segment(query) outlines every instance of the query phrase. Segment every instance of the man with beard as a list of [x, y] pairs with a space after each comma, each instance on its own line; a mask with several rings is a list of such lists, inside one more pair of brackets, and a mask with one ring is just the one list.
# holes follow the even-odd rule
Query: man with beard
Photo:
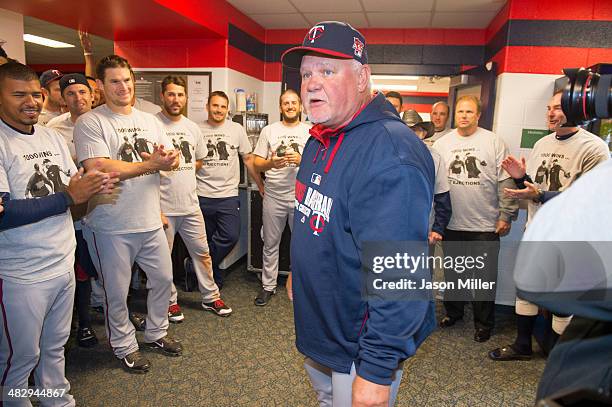
[[[204, 140], [197, 124], [185, 117], [182, 113], [187, 101], [185, 80], [177, 76], [167, 76], [161, 82], [163, 111], [155, 115], [161, 123], [168, 138], [177, 136], [181, 142], [181, 148], [184, 156], [195, 156], [195, 162], [185, 159], [184, 163], [173, 171], [161, 171], [161, 211], [166, 220], [165, 232], [171, 252], [176, 233], [180, 234], [190, 255], [202, 298], [201, 307], [220, 316], [229, 316], [232, 311], [223, 301], [213, 277], [212, 262], [207, 241], [204, 219], [199, 206], [196, 190], [196, 171], [202, 167], [205, 151]], [[170, 322], [181, 322], [184, 318], [177, 301], [177, 288], [172, 284], [168, 316]]]
[[240, 154], [248, 172], [258, 185], [259, 189], [263, 194], [263, 184], [260, 176], [253, 166], [253, 156], [251, 152], [251, 146], [244, 128], [239, 124], [227, 119], [229, 99], [223, 91], [213, 91], [210, 95], [206, 106], [208, 114], [208, 120], [200, 126], [206, 140], [213, 139], [217, 141], [215, 148], [218, 154], [217, 158], [209, 156], [212, 150], [207, 143], [208, 153], [202, 167], [197, 172], [197, 191], [200, 207], [205, 218], [206, 233], [213, 263], [214, 276], [216, 284], [221, 288], [223, 283], [223, 274], [218, 266], [238, 241], [240, 232], [240, 202], [238, 191], [238, 185], [240, 181], [240, 174], [238, 154]]
[[254, 151], [255, 157], [254, 162], [256, 169], [266, 174], [262, 212], [263, 234], [263, 249], [262, 288], [255, 300], [255, 305], [265, 306], [276, 291], [279, 259], [279, 246], [287, 220], [291, 229], [293, 224], [295, 179], [301, 159], [301, 153], [309, 136], [309, 126], [301, 122], [301, 99], [295, 90], [287, 89], [281, 95], [279, 99], [282, 120], [267, 126], [263, 128]]

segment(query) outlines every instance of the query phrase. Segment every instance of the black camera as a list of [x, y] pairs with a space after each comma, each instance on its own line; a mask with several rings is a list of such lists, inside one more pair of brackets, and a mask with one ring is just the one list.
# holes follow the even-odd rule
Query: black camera
[[611, 86], [612, 78], [612, 64], [598, 64], [589, 68], [566, 68], [563, 71], [567, 78], [567, 82], [563, 91], [561, 105], [563, 111], [567, 118], [568, 122], [566, 125], [576, 125], [585, 124], [597, 119], [606, 119], [611, 117], [612, 107], [612, 90]]

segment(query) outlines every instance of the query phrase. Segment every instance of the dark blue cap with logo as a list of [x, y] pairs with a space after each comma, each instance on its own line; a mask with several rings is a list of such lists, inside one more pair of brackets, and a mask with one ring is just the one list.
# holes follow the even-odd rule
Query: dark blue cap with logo
[[363, 64], [368, 64], [366, 44], [364, 36], [349, 24], [335, 21], [325, 21], [316, 24], [309, 30], [303, 41], [302, 46], [294, 47], [284, 52], [281, 58], [282, 63], [288, 67], [299, 69], [302, 58], [305, 54], [312, 52], [332, 57], [344, 59], [354, 59]]
[[59, 70], [53, 69], [52, 70], [48, 70], [44, 72], [40, 75], [40, 82], [43, 87], [47, 86], [50, 83], [55, 80], [56, 80], [60, 79], [63, 75]]
[[72, 73], [70, 74], [63, 75], [59, 82], [60, 86], [60, 90], [62, 94], [66, 88], [72, 85], [76, 84], [80, 84], [85, 86], [91, 90], [90, 84], [88, 82], [85, 76], [81, 74], [77, 73]]

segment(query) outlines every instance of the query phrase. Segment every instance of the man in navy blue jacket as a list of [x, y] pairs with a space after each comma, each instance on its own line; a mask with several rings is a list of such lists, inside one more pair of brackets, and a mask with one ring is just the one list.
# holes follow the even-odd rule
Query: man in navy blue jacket
[[299, 68], [302, 80], [301, 95], [309, 118], [315, 125], [310, 131], [311, 137], [305, 147], [296, 183], [296, 203], [291, 249], [296, 336], [296, 346], [306, 357], [305, 365], [322, 406], [386, 406], [394, 403], [401, 378], [403, 361], [413, 355], [435, 326], [433, 302], [428, 300], [401, 301], [384, 299], [369, 300], [362, 295], [364, 246], [371, 242], [427, 241], [429, 212], [432, 204], [434, 177], [433, 161], [426, 147], [399, 118], [382, 94], [372, 96], [365, 38], [350, 25], [338, 22], [322, 22], [311, 28], [300, 46], [283, 53], [282, 61], [287, 67]]

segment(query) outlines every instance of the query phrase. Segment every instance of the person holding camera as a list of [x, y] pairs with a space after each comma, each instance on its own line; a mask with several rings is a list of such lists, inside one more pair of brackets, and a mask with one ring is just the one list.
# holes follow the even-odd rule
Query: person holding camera
[[[510, 197], [528, 200], [528, 226], [542, 204], [566, 189], [581, 176], [609, 158], [608, 146], [601, 138], [576, 126], [566, 126], [567, 119], [561, 107], [562, 91], [558, 91], [551, 98], [547, 106], [547, 127], [552, 133], [539, 140], [534, 146], [528, 162], [522, 157], [521, 161], [510, 155], [503, 160], [502, 166], [514, 179], [519, 189], [508, 189], [504, 192]], [[539, 310], [538, 306], [517, 297], [515, 308], [517, 315], [517, 336], [514, 343], [491, 350], [488, 356], [493, 360], [499, 361], [518, 360], [529, 360], [532, 356], [532, 336]], [[571, 315], [552, 315], [552, 331], [548, 330], [540, 342], [544, 352], [548, 354], [571, 320]]]

